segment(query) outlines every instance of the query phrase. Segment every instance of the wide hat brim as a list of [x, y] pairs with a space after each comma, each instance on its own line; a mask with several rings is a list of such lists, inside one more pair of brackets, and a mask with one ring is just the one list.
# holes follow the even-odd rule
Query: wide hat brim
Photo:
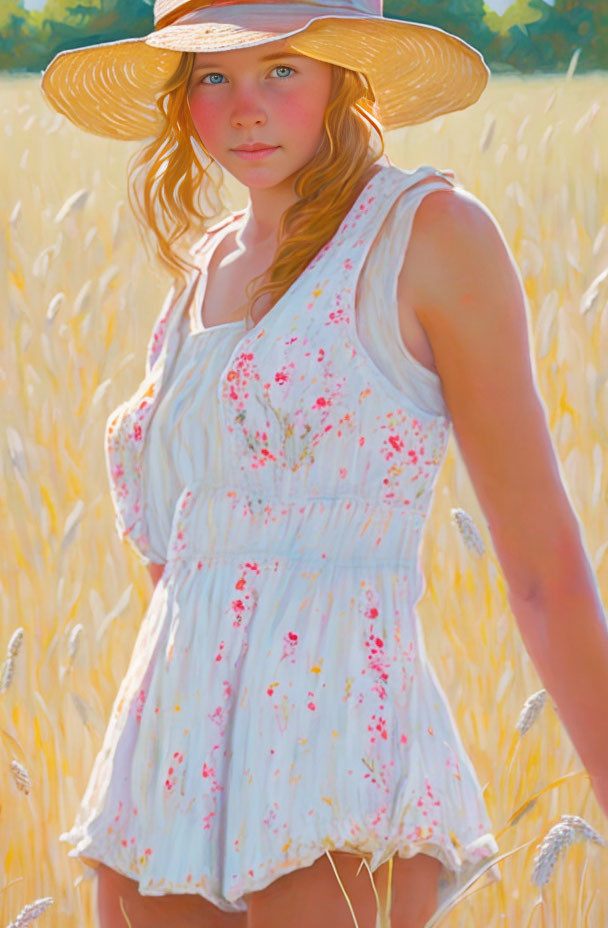
[[223, 52], [287, 38], [294, 50], [317, 59], [363, 73], [369, 81], [378, 103], [380, 121], [385, 131], [421, 123], [439, 115], [466, 108], [477, 101], [488, 82], [490, 72], [480, 52], [461, 39], [434, 26], [345, 11], [344, 15], [319, 16], [319, 7], [302, 4], [250, 4], [204, 8], [146, 36], [68, 50], [56, 55], [42, 75], [41, 88], [50, 105], [81, 129], [97, 135], [125, 140], [139, 140], [154, 137], [162, 131], [165, 121], [155, 101], [179, 63], [182, 52]]

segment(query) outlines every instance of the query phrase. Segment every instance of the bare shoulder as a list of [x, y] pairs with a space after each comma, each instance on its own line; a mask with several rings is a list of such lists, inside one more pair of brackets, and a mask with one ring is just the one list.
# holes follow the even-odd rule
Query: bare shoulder
[[408, 283], [408, 297], [433, 349], [445, 347], [439, 344], [455, 326], [458, 330], [458, 338], [468, 339], [469, 349], [475, 352], [484, 352], [491, 348], [487, 340], [495, 334], [501, 325], [510, 327], [512, 334], [518, 333], [520, 342], [526, 338], [528, 321], [525, 293], [518, 267], [497, 221], [487, 206], [464, 188], [455, 186], [429, 192], [418, 205], [413, 221], [402, 272]]
[[515, 266], [498, 223], [486, 205], [466, 189], [458, 186], [446, 188], [430, 191], [418, 205], [412, 226], [406, 260], [411, 286], [412, 300], [417, 305], [443, 296], [441, 302], [450, 305], [449, 295], [453, 290], [455, 275], [460, 281], [467, 269], [491, 279], [497, 274], [508, 274]]
[[[397, 293], [399, 318], [403, 340], [415, 356], [434, 373], [438, 373], [433, 346], [423, 318], [423, 309], [431, 304], [436, 314], [438, 306], [455, 307], [457, 302], [452, 299], [454, 274], [458, 274], [465, 260], [462, 252], [468, 252], [471, 266], [497, 259], [480, 252], [479, 247], [487, 248], [488, 242], [488, 225], [493, 228], [495, 238], [500, 239], [500, 231], [491, 214], [484, 205], [465, 189], [446, 185], [442, 188], [428, 191], [417, 204], [409, 234], [403, 262], [398, 277]], [[417, 183], [414, 187], [421, 189], [436, 178], [430, 176]], [[500, 255], [503, 260], [507, 256], [504, 246]], [[441, 173], [454, 176], [450, 170]]]

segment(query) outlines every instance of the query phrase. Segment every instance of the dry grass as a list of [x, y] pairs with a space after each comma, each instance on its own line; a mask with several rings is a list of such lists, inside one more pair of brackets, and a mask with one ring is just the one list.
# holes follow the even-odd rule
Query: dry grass
[[[69, 928], [94, 925], [91, 887], [56, 836], [70, 826], [151, 591], [147, 573], [116, 537], [101, 444], [105, 419], [141, 380], [145, 343], [168, 282], [150, 271], [125, 202], [125, 160], [132, 147], [82, 134], [44, 107], [35, 77], [0, 82], [4, 174], [0, 206], [7, 244], [1, 256], [9, 285], [0, 334], [3, 436], [0, 504], [4, 537], [0, 583], [2, 661], [11, 642], [0, 700], [1, 925], [11, 923], [29, 902], [56, 899], [38, 923]], [[607, 490], [608, 486], [608, 160], [600, 142], [608, 138], [607, 77], [591, 75], [570, 80], [496, 78], [474, 108], [387, 137], [387, 151], [403, 167], [431, 164], [448, 169], [495, 214], [522, 274], [529, 302], [539, 386], [571, 499], [579, 516], [601, 591], [608, 592]], [[541, 840], [562, 814], [579, 816], [602, 833], [607, 828], [585, 774], [549, 699], [525, 733], [515, 727], [527, 698], [542, 687], [508, 608], [505, 586], [471, 484], [452, 440], [439, 482], [423, 551], [429, 586], [419, 607], [428, 649], [479, 777], [504, 858], [502, 883], [475, 891], [441, 921], [442, 927], [601, 928], [608, 923], [608, 906], [599, 889], [608, 885], [607, 854], [591, 840], [567, 848], [541, 892], [530, 878]], [[486, 549], [469, 550], [451, 510], [469, 513]], [[244, 190], [228, 183], [228, 208], [244, 204]]]

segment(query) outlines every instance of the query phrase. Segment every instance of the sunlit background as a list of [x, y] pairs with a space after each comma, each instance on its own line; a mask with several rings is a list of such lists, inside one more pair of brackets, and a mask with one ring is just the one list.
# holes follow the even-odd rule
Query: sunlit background
[[[2, 415], [1, 494], [3, 543], [0, 579], [0, 660], [11, 644], [14, 655], [4, 663], [0, 696], [0, 923], [8, 926], [28, 903], [48, 899], [30, 919], [41, 925], [74, 928], [95, 925], [92, 886], [58, 837], [72, 822], [152, 590], [146, 570], [116, 535], [103, 454], [103, 432], [108, 413], [133, 392], [142, 378], [146, 343], [169, 282], [146, 258], [126, 203], [126, 160], [136, 146], [85, 135], [48, 109], [39, 95], [39, 76], [17, 74], [0, 81], [3, 166], [0, 199], [4, 245], [0, 367]], [[424, 163], [454, 170], [457, 180], [492, 211], [517, 262], [527, 294], [538, 383], [568, 491], [578, 515], [604, 603], [608, 603], [608, 158], [607, 77], [600, 72], [579, 74], [576, 54], [560, 75], [494, 75], [480, 101], [470, 109], [387, 135], [387, 150], [393, 161], [410, 170]], [[430, 655], [481, 783], [501, 851], [502, 883], [473, 889], [440, 923], [447, 928], [606, 928], [607, 849], [588, 839], [563, 849], [543, 890], [530, 880], [540, 842], [563, 813], [580, 816], [607, 839], [608, 829], [581, 764], [549, 698], [525, 735], [515, 728], [526, 699], [542, 688], [508, 607], [504, 582], [471, 485], [452, 438], [422, 546], [428, 588], [418, 608]], [[479, 555], [451, 517], [456, 507], [468, 512], [486, 548]], [[225, 188], [226, 213], [245, 204], [245, 191], [228, 178]]]

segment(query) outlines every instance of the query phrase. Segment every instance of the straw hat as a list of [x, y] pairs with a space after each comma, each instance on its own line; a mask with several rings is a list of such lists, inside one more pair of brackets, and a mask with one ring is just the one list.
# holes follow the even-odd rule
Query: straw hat
[[385, 131], [423, 122], [439, 115], [468, 107], [478, 100], [491, 74], [480, 53], [460, 38], [433, 26], [382, 17], [382, 0], [317, 0], [313, 2], [290, 2], [238, 0], [154, 0], [154, 31], [146, 36], [90, 46], [58, 53], [43, 73], [41, 87], [50, 104], [80, 128], [97, 135], [126, 140], [144, 139], [157, 135], [163, 127], [163, 116], [154, 102], [178, 64], [182, 52], [228, 51], [288, 38], [294, 51], [365, 74], [379, 106], [380, 120]]

